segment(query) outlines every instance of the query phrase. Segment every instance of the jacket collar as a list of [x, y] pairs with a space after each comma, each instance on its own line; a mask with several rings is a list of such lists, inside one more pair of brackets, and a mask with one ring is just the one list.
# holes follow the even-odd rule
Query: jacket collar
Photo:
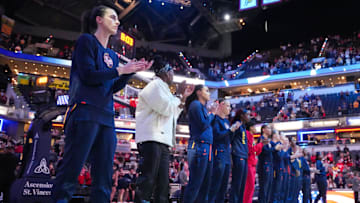
[[167, 88], [167, 91], [168, 89], [170, 93], [171, 92], [168, 84], [161, 79], [160, 77], [156, 76], [154, 76], [153, 80], [159, 80], [161, 85]]

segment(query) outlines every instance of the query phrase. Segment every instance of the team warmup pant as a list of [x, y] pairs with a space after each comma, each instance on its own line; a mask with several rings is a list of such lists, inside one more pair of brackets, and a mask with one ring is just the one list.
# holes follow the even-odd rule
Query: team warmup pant
[[259, 165], [258, 169], [259, 181], [259, 187], [260, 185], [259, 194], [259, 203], [268, 203], [270, 200], [271, 190], [273, 178], [273, 168], [272, 163], [268, 162], [265, 162], [264, 165]]
[[326, 202], [327, 183], [327, 181], [326, 176], [322, 177], [316, 177], [316, 182], [318, 187], [319, 193], [316, 198], [314, 202], [315, 203], [317, 203], [320, 199], [321, 198], [322, 198], [322, 202]]
[[209, 196], [209, 203], [222, 203], [225, 201], [225, 197], [227, 190], [228, 183], [230, 171], [231, 163], [228, 163], [224, 162], [224, 156], [229, 156], [223, 152], [219, 152], [219, 149], [218, 152], [213, 154], [214, 159], [212, 173], [211, 182], [211, 186]]
[[212, 163], [213, 165], [212, 156], [212, 144], [200, 143], [196, 142], [194, 145], [194, 151], [188, 152], [188, 156], [190, 172], [189, 182], [185, 189], [184, 198], [184, 203], [192, 203], [196, 202], [201, 203], [209, 203], [209, 194], [211, 183]]
[[287, 202], [288, 194], [289, 196], [289, 169], [290, 171], [289, 167], [286, 167], [283, 172], [284, 182], [283, 180], [282, 187], [282, 192], [281, 199], [282, 197], [282, 202]]
[[290, 203], [292, 203], [297, 202], [297, 198], [298, 196], [297, 192], [298, 188], [298, 179], [294, 173], [290, 173], [289, 178], [289, 183], [288, 181], [289, 187], [287, 201], [285, 202]]
[[281, 203], [283, 202], [282, 197], [282, 193], [284, 178], [283, 169], [281, 168], [278, 170], [274, 170], [274, 178], [272, 186], [272, 190], [273, 189], [271, 193], [272, 194], [271, 198], [271, 202], [277, 203]]
[[302, 184], [303, 201], [303, 203], [307, 203], [312, 202], [311, 199], [311, 180], [310, 175], [303, 175]]
[[71, 115], [66, 122], [65, 129], [65, 147], [63, 160], [59, 168], [54, 188], [54, 201], [64, 203], [69, 202], [76, 189], [78, 183], [77, 179], [86, 160], [89, 158], [91, 165], [92, 186], [91, 189], [91, 202], [110, 202], [110, 196], [112, 188], [113, 160], [117, 142], [114, 128], [99, 124], [98, 122], [75, 120], [76, 115]]
[[248, 168], [247, 159], [241, 158], [233, 155], [232, 158], [233, 162], [232, 179], [231, 189], [230, 202], [233, 203], [242, 203], [243, 201], [245, 187], [247, 176], [247, 172]]

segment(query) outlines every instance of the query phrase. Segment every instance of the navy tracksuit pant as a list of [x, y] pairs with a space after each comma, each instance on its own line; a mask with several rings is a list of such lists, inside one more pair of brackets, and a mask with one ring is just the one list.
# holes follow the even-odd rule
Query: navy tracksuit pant
[[300, 192], [302, 189], [303, 181], [302, 176], [298, 176], [300, 177], [296, 177], [296, 181], [297, 185], [296, 186], [296, 190], [294, 194], [294, 203], [298, 203], [298, 200]]
[[272, 163], [266, 161], [264, 165], [259, 165], [258, 171], [259, 179], [259, 187], [260, 185], [259, 194], [259, 203], [268, 203], [270, 200], [272, 183], [273, 181], [273, 167]]
[[289, 192], [289, 169], [287, 165], [283, 170], [284, 170], [283, 173], [283, 178], [281, 194], [281, 198], [282, 202], [284, 202], [285, 203], [287, 200]]
[[229, 161], [225, 161], [226, 157], [223, 156], [231, 156], [227, 153], [230, 153], [223, 150], [215, 150], [215, 153], [213, 153], [214, 160], [212, 173], [211, 182], [211, 186], [209, 196], [209, 203], [222, 203], [225, 201], [225, 197], [227, 190], [229, 177], [231, 166], [230, 159]]
[[273, 189], [271, 193], [274, 196], [270, 199], [273, 200], [270, 202], [278, 203], [282, 203], [283, 201], [283, 189], [284, 177], [284, 173], [282, 168], [281, 168], [278, 170], [274, 171], [274, 181], [272, 185], [272, 189]]
[[327, 183], [326, 176], [321, 177], [320, 175], [320, 177], [316, 177], [316, 182], [318, 187], [319, 193], [316, 198], [314, 202], [315, 203], [317, 203], [320, 199], [321, 198], [322, 198], [322, 202], [326, 202]]
[[296, 193], [297, 187], [297, 182], [296, 175], [292, 173], [290, 173], [289, 176], [288, 189], [289, 187], [288, 191], [286, 203], [293, 203], [295, 201], [294, 198], [294, 193]]
[[65, 203], [69, 201], [74, 193], [78, 184], [77, 179], [86, 160], [89, 158], [91, 165], [92, 186], [91, 189], [91, 201], [96, 203], [99, 202], [110, 202], [110, 196], [112, 188], [113, 160], [117, 141], [114, 128], [103, 125], [93, 121], [89, 121], [75, 120], [75, 118], [81, 118], [81, 115], [74, 115], [78, 112], [75, 110], [71, 116], [67, 119], [65, 127], [65, 145], [63, 161], [59, 167], [54, 189], [54, 197], [55, 199]]
[[213, 165], [212, 158], [212, 153], [211, 144], [201, 143], [195, 143], [194, 146], [195, 151], [188, 152], [190, 175], [188, 184], [186, 187], [184, 197], [184, 203], [192, 203], [196, 202], [203, 203], [207, 203], [209, 200], [209, 194], [211, 183], [212, 163]]
[[305, 174], [303, 175], [302, 184], [303, 201], [303, 203], [307, 203], [312, 202], [311, 199], [311, 180], [310, 175], [305, 175]]
[[234, 155], [232, 157], [233, 163], [232, 178], [231, 191], [230, 202], [233, 203], [242, 203], [244, 194], [247, 176], [248, 164], [247, 159], [241, 158]]

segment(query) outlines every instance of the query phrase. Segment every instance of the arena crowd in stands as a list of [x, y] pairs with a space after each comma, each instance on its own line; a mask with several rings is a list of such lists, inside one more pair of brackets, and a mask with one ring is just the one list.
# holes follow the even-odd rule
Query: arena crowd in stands
[[[318, 68], [325, 68], [337, 66], [350, 65], [360, 63], [360, 47], [358, 49], [360, 34], [354, 33], [350, 36], [346, 36], [334, 35], [326, 37], [318, 37], [307, 41], [296, 43], [289, 43], [282, 45], [277, 49], [267, 50], [261, 51], [248, 60], [238, 58], [226, 59], [215, 59], [197, 56], [193, 53], [183, 53], [190, 64], [191, 68], [179, 55], [179, 53], [163, 52], [153, 49], [141, 47], [136, 50], [136, 58], [144, 57], [148, 58], [156, 54], [162, 54], [168, 62], [174, 69], [177, 74], [193, 77], [204, 78], [210, 80], [229, 80], [264, 75], [270, 75], [294, 72]], [[36, 38], [29, 35], [14, 34], [8, 39], [1, 37], [0, 42], [1, 46], [11, 51], [22, 52], [31, 45], [34, 45], [36, 42], [50, 45], [50, 47], [57, 50], [53, 55], [49, 54], [49, 56], [67, 59], [71, 59], [74, 48], [74, 42], [60, 40], [56, 40], [52, 35], [46, 39]], [[37, 49], [27, 49], [30, 54], [44, 53], [44, 50]], [[324, 50], [321, 52], [322, 46], [326, 38], [328, 39]], [[315, 67], [316, 63], [319, 66]]]

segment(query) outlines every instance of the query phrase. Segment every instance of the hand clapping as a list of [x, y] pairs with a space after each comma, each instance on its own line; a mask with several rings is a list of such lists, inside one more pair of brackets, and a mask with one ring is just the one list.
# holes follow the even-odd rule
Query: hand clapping
[[120, 66], [116, 68], [119, 74], [119, 75], [124, 74], [128, 74], [136, 72], [144, 71], [150, 69], [153, 63], [153, 60], [149, 62], [150, 61], [147, 61], [143, 58], [138, 61], [135, 59], [134, 59], [130, 61], [125, 65], [121, 67]]

